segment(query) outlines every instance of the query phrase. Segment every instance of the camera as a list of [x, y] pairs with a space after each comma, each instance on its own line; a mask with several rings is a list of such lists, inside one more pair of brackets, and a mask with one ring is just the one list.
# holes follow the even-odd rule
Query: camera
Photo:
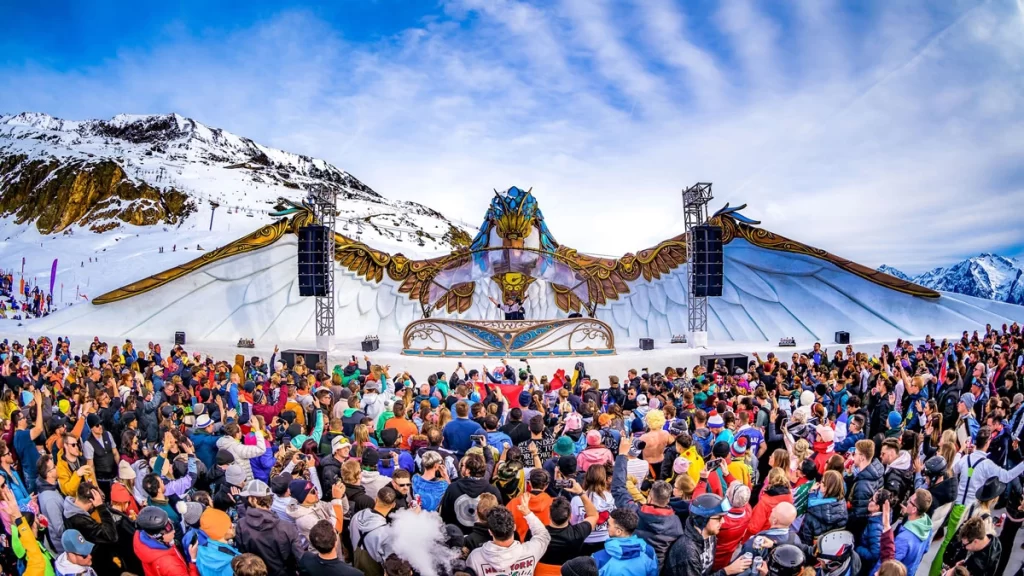
[[481, 446], [484, 444], [485, 436], [481, 434], [475, 434], [470, 436], [471, 440], [475, 443]]
[[569, 489], [572, 485], [572, 479], [556, 479], [555, 482], [555, 487], [558, 489]]

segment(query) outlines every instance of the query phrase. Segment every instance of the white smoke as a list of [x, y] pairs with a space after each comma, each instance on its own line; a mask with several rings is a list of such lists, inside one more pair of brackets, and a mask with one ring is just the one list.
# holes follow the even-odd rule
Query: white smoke
[[391, 526], [390, 543], [395, 554], [409, 563], [416, 572], [422, 576], [439, 576], [439, 574], [450, 574], [452, 564], [459, 556], [461, 552], [445, 547], [445, 526], [437, 512], [417, 512], [407, 509], [402, 509], [393, 513]]

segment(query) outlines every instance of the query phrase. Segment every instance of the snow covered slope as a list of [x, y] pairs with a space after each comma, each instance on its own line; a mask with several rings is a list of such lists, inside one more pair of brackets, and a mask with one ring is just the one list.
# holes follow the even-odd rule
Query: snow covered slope
[[883, 265], [879, 270], [908, 280], [931, 289], [1015, 304], [1024, 304], [1024, 263], [1017, 259], [1007, 258], [994, 254], [984, 253], [976, 257], [969, 258], [951, 266], [936, 268], [913, 278], [893, 268]]
[[[207, 250], [226, 244], [272, 221], [268, 214], [277, 198], [302, 199], [309, 184], [333, 185], [339, 192], [338, 231], [389, 251], [417, 257], [447, 252], [460, 243], [469, 241], [472, 229], [418, 203], [388, 200], [351, 175], [320, 159], [281, 151], [179, 115], [119, 115], [107, 120], [70, 121], [34, 113], [0, 115], [0, 269], [20, 271], [24, 257], [26, 281], [46, 283], [53, 258], [59, 258], [59, 282], [65, 285], [64, 303], [74, 302], [76, 292], [94, 296], [195, 258], [197, 247]], [[211, 201], [220, 205], [214, 212]]]

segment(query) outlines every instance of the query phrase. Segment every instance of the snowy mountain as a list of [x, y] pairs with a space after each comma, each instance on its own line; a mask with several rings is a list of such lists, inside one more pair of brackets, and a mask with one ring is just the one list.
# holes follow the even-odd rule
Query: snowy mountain
[[268, 213], [279, 196], [299, 200], [312, 183], [334, 186], [339, 192], [339, 224], [349, 234], [371, 242], [412, 242], [414, 250], [441, 251], [469, 239], [465, 227], [418, 203], [388, 200], [357, 179], [323, 160], [277, 150], [179, 115], [119, 115], [107, 120], [68, 121], [37, 113], [0, 116], [0, 215], [11, 216], [16, 224], [32, 223], [43, 234], [63, 233], [76, 227], [99, 232], [134, 226], [169, 225], [180, 229], [203, 225], [209, 227], [211, 202], [221, 205], [213, 221], [230, 211], [252, 217], [250, 230], [270, 220]]
[[979, 256], [967, 259], [947, 267], [939, 267], [914, 277], [909, 276], [894, 268], [883, 265], [878, 270], [913, 282], [932, 289], [1005, 302], [1024, 305], [1024, 261], [1008, 258], [993, 254], [984, 253]]
[[69, 121], [34, 112], [0, 116], [0, 271], [15, 272], [31, 286], [48, 284], [52, 262], [59, 259], [55, 300], [68, 305], [195, 259], [201, 252], [222, 246], [273, 221], [270, 215], [279, 196], [300, 201], [311, 184], [329, 185], [338, 191], [337, 231], [380, 249], [413, 257], [432, 256], [469, 243], [476, 230], [417, 203], [387, 199], [353, 176], [323, 160], [266, 147], [251, 140], [179, 115], [119, 115], [107, 120]]
[[912, 278], [901, 271], [895, 268], [885, 265], [881, 265], [877, 270], [881, 272], [885, 273], [905, 281], [912, 281]]

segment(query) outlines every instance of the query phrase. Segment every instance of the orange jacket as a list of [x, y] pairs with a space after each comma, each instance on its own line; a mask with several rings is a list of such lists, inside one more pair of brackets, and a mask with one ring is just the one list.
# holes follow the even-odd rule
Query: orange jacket
[[[530, 509], [545, 526], [551, 525], [550, 510], [553, 498], [544, 491], [540, 494], [532, 493], [529, 505]], [[525, 541], [529, 529], [525, 518], [518, 508], [520, 502], [519, 498], [515, 498], [507, 505], [507, 509], [512, 513], [515, 521], [516, 529], [520, 541]]]

